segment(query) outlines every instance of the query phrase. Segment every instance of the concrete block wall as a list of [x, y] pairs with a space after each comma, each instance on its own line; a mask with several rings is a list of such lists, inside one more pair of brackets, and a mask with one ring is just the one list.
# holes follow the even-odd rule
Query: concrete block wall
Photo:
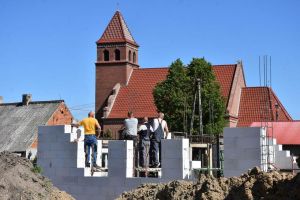
[[[122, 192], [131, 190], [143, 183], [151, 183], [166, 182], [176, 180], [189, 179], [189, 142], [187, 139], [175, 140], [163, 140], [162, 145], [162, 174], [161, 178], [142, 178], [132, 177], [133, 171], [133, 145], [132, 141], [125, 141], [121, 140], [113, 141], [109, 141], [108, 148], [108, 175], [90, 176], [89, 168], [84, 168], [84, 159], [83, 138], [82, 133], [78, 134], [78, 130], [66, 125], [64, 126], [43, 126], [39, 127], [38, 140], [39, 138], [38, 149], [38, 163], [43, 169], [43, 174], [52, 180], [53, 184], [57, 187], [69, 193], [78, 200], [105, 200], [114, 199], [119, 196]], [[80, 136], [79, 143], [70, 142]], [[98, 157], [101, 153], [101, 147], [98, 147]]]
[[[187, 139], [181, 139], [179, 140], [162, 140], [162, 176], [166, 178], [177, 179], [185, 179], [189, 178], [190, 167], [189, 163], [189, 140]], [[169, 150], [172, 149], [172, 151]]]
[[224, 177], [238, 176], [243, 173], [247, 172], [247, 170], [256, 166], [261, 166], [261, 145], [263, 142], [261, 138], [261, 132], [260, 128], [225, 128], [224, 131]]

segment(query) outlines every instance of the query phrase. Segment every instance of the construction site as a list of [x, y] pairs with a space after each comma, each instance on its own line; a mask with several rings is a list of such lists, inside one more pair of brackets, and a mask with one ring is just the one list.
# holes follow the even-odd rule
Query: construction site
[[[95, 112], [88, 112], [89, 118], [97, 121], [94, 132], [88, 133], [79, 120], [75, 120], [71, 111], [62, 100], [32, 102], [32, 94], [23, 94], [22, 102], [4, 103], [0, 97], [0, 199], [73, 199], [82, 200], [169, 199], [235, 200], [240, 199], [254, 200], [259, 199], [300, 199], [300, 121], [292, 118], [272, 89], [272, 57], [267, 55], [258, 57], [259, 86], [250, 87], [246, 85], [243, 62], [240, 60], [233, 64], [209, 65], [209, 69], [218, 87], [218, 93], [224, 104], [223, 114], [226, 123], [218, 134], [212, 131], [216, 118], [215, 105], [210, 100], [206, 106], [209, 111], [203, 109], [203, 83], [200, 77], [194, 78], [192, 100], [188, 106], [185, 98], [181, 111], [182, 130], [169, 129], [157, 144], [159, 150], [155, 151], [160, 164], [154, 165], [148, 163], [152, 160], [149, 149], [154, 139], [149, 137], [146, 147], [145, 163], [141, 164], [140, 142], [136, 138], [145, 116], [152, 123], [160, 112], [154, 97], [154, 89], [170, 76], [170, 67], [150, 68], [141, 68], [138, 61], [139, 46], [133, 37], [120, 11], [117, 10], [96, 43], [95, 82]], [[134, 140], [124, 137], [125, 118], [131, 118], [129, 113], [133, 113], [136, 120]], [[96, 145], [86, 145], [86, 139], [89, 134], [95, 138]], [[208, 112], [206, 122], [211, 128], [204, 129], [204, 111]], [[156, 129], [148, 127], [146, 133], [156, 134]], [[89, 113], [95, 114], [92, 118]], [[184, 71], [189, 67], [184, 66]]]

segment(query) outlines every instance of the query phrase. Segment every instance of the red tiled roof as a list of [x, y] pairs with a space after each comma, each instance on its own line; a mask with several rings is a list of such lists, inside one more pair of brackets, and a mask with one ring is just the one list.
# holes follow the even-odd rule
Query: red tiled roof
[[[294, 121], [290, 122], [272, 122], [272, 128], [269, 128], [268, 132], [267, 132], [270, 137], [272, 134], [273, 133], [273, 137], [276, 138], [277, 142], [277, 144], [294, 145], [300, 145], [300, 121]], [[254, 127], [260, 127], [265, 124], [264, 123], [258, 122], [254, 122], [249, 126]], [[271, 125], [269, 124], [268, 126], [270, 127]]]
[[275, 94], [270, 88], [266, 87], [247, 87], [242, 89], [240, 104], [239, 113], [239, 117], [237, 126], [240, 127], [250, 126], [251, 122], [264, 121], [276, 121], [276, 113], [275, 104], [279, 105], [278, 118], [279, 121], [293, 121], [289, 114], [279, 100]]
[[118, 11], [116, 11], [116, 12], [112, 18], [106, 29], [101, 37], [97, 42], [98, 43], [103, 43], [122, 42], [128, 42], [138, 46], [134, 39], [133, 38], [126, 24], [124, 18], [123, 20], [122, 14]]
[[133, 111], [135, 117], [140, 118], [146, 116], [151, 117], [155, 117], [157, 114], [157, 112], [152, 93], [154, 88], [156, 84], [166, 79], [168, 72], [168, 68], [146, 68], [142, 69], [134, 69], [130, 78], [130, 80], [127, 86], [121, 88], [117, 96], [117, 98], [109, 115], [108, 118], [126, 118], [129, 110]]
[[[155, 117], [157, 112], [153, 97], [152, 92], [157, 83], [164, 81], [168, 73], [168, 68], [145, 68], [143, 69], [134, 69], [130, 78], [129, 82], [127, 86], [121, 88], [116, 98], [115, 102], [111, 111], [108, 118], [126, 118], [129, 110], [133, 111], [135, 116], [140, 118], [146, 116], [151, 117]], [[236, 65], [217, 65], [213, 67], [213, 72], [215, 73], [217, 81], [220, 83], [220, 87], [222, 95], [227, 99], [229, 98], [230, 92], [231, 87], [234, 75]]]
[[225, 98], [227, 104], [230, 94], [233, 81], [236, 68], [237, 65], [233, 64], [235, 65], [214, 65], [213, 68], [212, 68], [218, 82], [219, 82], [222, 96]]

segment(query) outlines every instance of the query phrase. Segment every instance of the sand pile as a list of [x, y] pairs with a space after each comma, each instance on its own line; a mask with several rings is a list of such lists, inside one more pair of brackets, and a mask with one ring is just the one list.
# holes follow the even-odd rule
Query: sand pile
[[291, 200], [300, 199], [300, 174], [295, 175], [284, 173], [280, 173], [276, 171], [266, 173], [261, 171], [260, 169], [256, 167], [251, 170], [246, 174], [241, 175], [240, 177], [224, 178], [215, 178], [211, 176], [201, 175], [196, 183], [188, 181], [173, 181], [166, 184], [144, 184], [133, 191], [123, 193], [119, 198], [119, 200], [130, 199], [148, 200], [165, 199], [172, 199], [176, 200], [187, 199], [192, 199], [217, 200], [226, 199], [230, 200], [251, 199], [278, 199]]
[[3, 200], [21, 200], [19, 199], [26, 200], [49, 199], [50, 200], [73, 200], [72, 196], [64, 192], [59, 190], [53, 186], [49, 179], [46, 178], [39, 173], [33, 172], [34, 167], [30, 161], [25, 158], [20, 157], [8, 152], [0, 152], [0, 199]]

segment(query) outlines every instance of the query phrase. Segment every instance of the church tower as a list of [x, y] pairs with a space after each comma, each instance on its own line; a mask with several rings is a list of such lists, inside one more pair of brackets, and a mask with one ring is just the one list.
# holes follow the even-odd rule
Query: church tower
[[139, 67], [138, 62], [138, 45], [133, 38], [120, 12], [116, 11], [100, 39], [96, 42], [97, 46], [97, 60], [95, 64], [96, 66], [96, 96], [95, 94], [96, 101], [95, 110], [97, 119], [103, 118], [104, 109], [107, 104], [108, 97], [112, 94], [114, 86], [119, 83], [122, 86], [126, 85], [129, 80], [131, 74], [133, 69]]

